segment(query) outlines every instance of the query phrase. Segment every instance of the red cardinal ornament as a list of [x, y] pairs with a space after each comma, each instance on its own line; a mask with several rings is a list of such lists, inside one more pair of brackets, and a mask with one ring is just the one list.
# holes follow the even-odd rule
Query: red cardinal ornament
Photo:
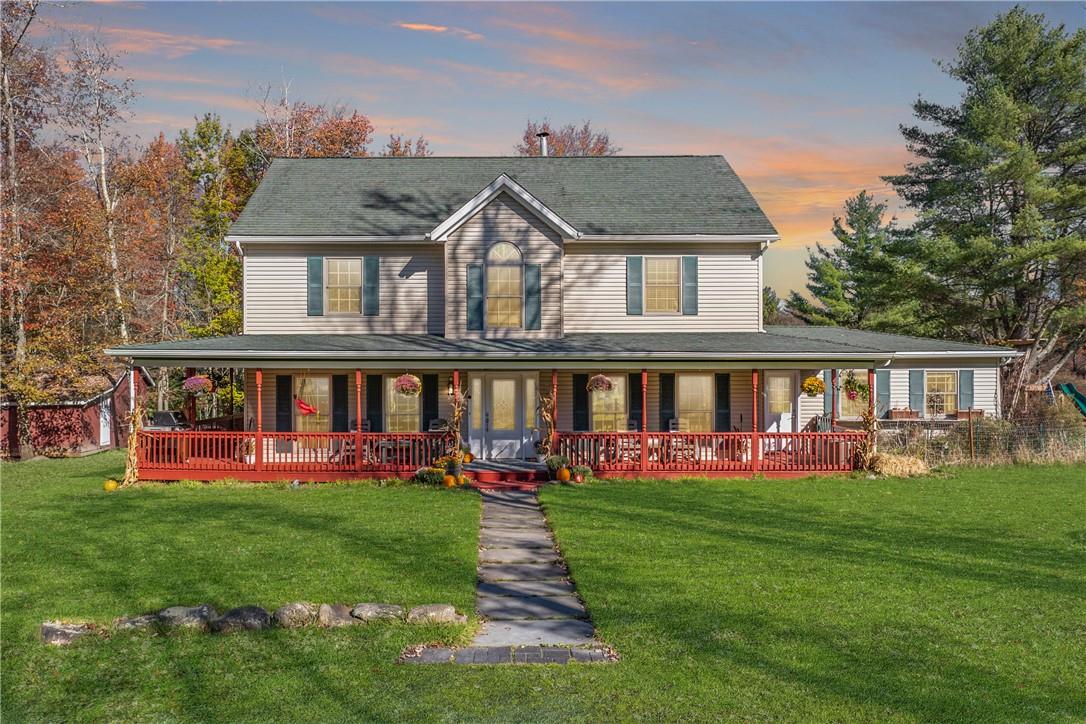
[[308, 404], [300, 398], [296, 398], [295, 402], [296, 406], [303, 416], [307, 416], [317, 414], [318, 410]]

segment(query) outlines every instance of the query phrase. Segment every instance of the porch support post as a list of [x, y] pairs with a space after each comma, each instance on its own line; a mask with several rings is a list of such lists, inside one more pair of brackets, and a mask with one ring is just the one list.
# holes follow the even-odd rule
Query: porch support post
[[361, 471], [363, 459], [362, 450], [362, 392], [364, 381], [364, 373], [359, 369], [355, 369], [355, 376], [356, 396], [355, 394], [356, 419], [354, 441], [354, 459], [356, 471]]
[[263, 462], [264, 450], [263, 430], [262, 425], [262, 386], [263, 380], [262, 367], [255, 370], [256, 398], [256, 422], [254, 458], [256, 471], [263, 471], [264, 466]]
[[230, 396], [228, 414], [231, 418], [231, 425], [233, 422], [232, 418], [234, 414], [234, 403], [236, 382], [235, 379], [235, 368], [231, 367], [229, 368], [230, 390]]
[[647, 408], [648, 380], [648, 374], [647, 369], [641, 369], [641, 417], [640, 426], [641, 430], [640, 451], [640, 469], [643, 474], [647, 471], [648, 452], [647, 449], [648, 438], [647, 433], [647, 421], [648, 417]]
[[[186, 403], [186, 412], [190, 424], [195, 431], [196, 428], [196, 404], [195, 395], [189, 394]], [[185, 374], [186, 380], [196, 374], [196, 369], [189, 367], [185, 369]]]
[[552, 369], [551, 389], [552, 417], [553, 430], [551, 444], [551, 453], [556, 455], [558, 443], [558, 403], [557, 399], [558, 389], [558, 373], [557, 369]]
[[752, 372], [752, 392], [753, 396], [752, 415], [752, 428], [750, 458], [751, 460], [751, 468], [753, 472], [759, 471], [760, 467], [761, 448], [758, 430], [759, 385], [759, 370], [755, 369]]
[[838, 385], [837, 379], [838, 371], [834, 367], [831, 371], [831, 382], [830, 389], [825, 392], [831, 396], [831, 433], [836, 426], [838, 414], [838, 400], [836, 392]]
[[867, 377], [868, 377], [867, 386], [868, 384], [868, 409], [869, 413], [873, 418], [875, 411], [875, 400], [876, 396], [875, 385], [875, 368], [869, 368]]

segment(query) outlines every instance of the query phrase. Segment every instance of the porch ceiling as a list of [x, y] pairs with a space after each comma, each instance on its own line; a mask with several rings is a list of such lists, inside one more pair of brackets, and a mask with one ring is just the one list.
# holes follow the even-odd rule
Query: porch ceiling
[[426, 367], [579, 367], [586, 363], [657, 367], [695, 366], [710, 362], [715, 366], [815, 366], [841, 363], [883, 365], [899, 354], [948, 354], [985, 357], [1007, 356], [1010, 350], [890, 335], [874, 335], [851, 340], [839, 333], [836, 337], [805, 331], [816, 328], [775, 328], [765, 332], [572, 334], [557, 339], [452, 339], [430, 335], [322, 334], [279, 334], [230, 336], [122, 346], [105, 350], [108, 354], [155, 366], [209, 365], [214, 366], [281, 366], [322, 364], [351, 367], [362, 361], [371, 367], [383, 363], [401, 367], [406, 361]]

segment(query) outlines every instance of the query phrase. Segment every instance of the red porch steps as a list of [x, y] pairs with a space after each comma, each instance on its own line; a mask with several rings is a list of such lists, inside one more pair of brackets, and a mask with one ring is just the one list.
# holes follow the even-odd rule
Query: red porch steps
[[471, 479], [470, 486], [482, 490], [521, 490], [532, 491], [550, 480], [549, 472], [545, 466], [536, 462], [514, 460], [506, 461], [499, 460], [489, 461], [478, 460], [464, 466], [464, 471]]

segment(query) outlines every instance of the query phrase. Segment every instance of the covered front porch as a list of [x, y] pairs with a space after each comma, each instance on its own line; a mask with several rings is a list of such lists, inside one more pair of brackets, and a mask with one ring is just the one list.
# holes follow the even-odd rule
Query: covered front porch
[[[501, 462], [533, 462], [555, 453], [606, 477], [669, 476], [788, 476], [850, 471], [864, 433], [837, 428], [835, 407], [799, 391], [802, 378], [820, 373], [815, 368], [670, 365], [651, 368], [577, 367], [568, 364], [546, 370], [505, 367], [360, 368], [281, 366], [244, 369], [246, 399], [241, 430], [203, 429], [141, 432], [137, 438], [140, 478], [152, 480], [212, 479], [333, 481], [347, 478], [408, 477], [450, 452], [454, 441], [447, 425], [459, 397], [464, 411], [460, 437], [480, 462], [467, 470], [479, 481], [510, 478]], [[394, 381], [406, 373], [422, 382], [418, 396], [403, 396], [394, 389]], [[609, 380], [610, 390], [588, 389], [599, 376]], [[539, 473], [522, 465], [530, 478]]]

